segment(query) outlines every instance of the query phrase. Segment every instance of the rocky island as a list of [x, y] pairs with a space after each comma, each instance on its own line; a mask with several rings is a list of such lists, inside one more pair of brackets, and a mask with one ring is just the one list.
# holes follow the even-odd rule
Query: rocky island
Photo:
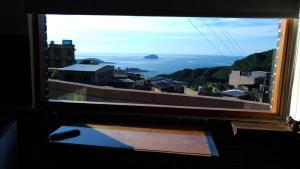
[[143, 58], [145, 59], [158, 59], [159, 58], [158, 55], [150, 54], [152, 55], [148, 55]]

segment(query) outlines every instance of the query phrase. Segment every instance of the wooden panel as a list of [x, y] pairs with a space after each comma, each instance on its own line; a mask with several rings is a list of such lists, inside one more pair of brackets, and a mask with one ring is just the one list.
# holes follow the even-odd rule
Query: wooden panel
[[[195, 116], [207, 117], [230, 118], [264, 119], [269, 119], [282, 120], [282, 112], [279, 112], [279, 108], [282, 107], [280, 104], [286, 102], [285, 97], [282, 97], [281, 93], [282, 83], [285, 81], [286, 73], [285, 76], [277, 76], [275, 87], [277, 91], [275, 93], [274, 99], [272, 103], [272, 112], [266, 111], [257, 111], [241, 109], [224, 109], [218, 108], [196, 107], [172, 106], [151, 105], [141, 104], [114, 103], [100, 102], [94, 103], [90, 102], [89, 104], [81, 102], [77, 102], [67, 101], [62, 102], [58, 101], [53, 101], [49, 102], [45, 101], [39, 104], [39, 107], [50, 111], [53, 110], [63, 112], [65, 113], [66, 117], [71, 114], [71, 116], [76, 115], [82, 116], [81, 115], [82, 112], [85, 116], [87, 113], [95, 115], [97, 114], [101, 119], [101, 113], [108, 113], [133, 114], [137, 114], [166, 115]], [[285, 65], [285, 70], [281, 69], [278, 74], [283, 75], [289, 67]], [[277, 52], [281, 55], [285, 56], [286, 52], [285, 50]], [[284, 41], [280, 41], [280, 46], [285, 45]], [[285, 31], [289, 26], [291, 24], [285, 24]], [[286, 38], [285, 42], [289, 41]], [[281, 63], [282, 66], [286, 63]], [[281, 61], [284, 61], [284, 59], [280, 59]]]
[[234, 121], [232, 122], [231, 122], [234, 134], [240, 133], [238, 132], [240, 131], [247, 130], [264, 131], [285, 132], [290, 134], [291, 130], [287, 124], [283, 122], [258, 122], [248, 121], [250, 122], [242, 121]]
[[297, 65], [298, 64], [294, 62], [297, 60], [295, 53], [296, 55], [296, 49], [299, 49], [296, 45], [297, 39], [297, 31], [299, 26], [298, 25], [298, 20], [294, 19], [289, 21], [290, 23], [288, 27], [289, 31], [287, 39], [287, 43], [286, 55], [289, 57], [286, 57], [285, 65], [284, 74], [282, 81], [282, 92], [279, 107], [279, 112], [282, 117], [282, 120], [286, 120], [286, 119], [290, 114], [291, 99], [293, 91], [292, 91], [294, 80], [293, 78], [295, 74], [295, 65]]
[[287, 71], [290, 69], [291, 65], [287, 65], [290, 56], [287, 55], [287, 51], [289, 46], [289, 36], [292, 26], [292, 20], [288, 19], [282, 19], [281, 21], [280, 34], [280, 40], [278, 45], [276, 66], [274, 71], [275, 75], [275, 82], [273, 87], [272, 108], [272, 112], [276, 112], [279, 116], [281, 114], [280, 110], [283, 104], [286, 101], [285, 94], [283, 89], [284, 85], [284, 81], [286, 84], [287, 76], [288, 76]]
[[58, 141], [54, 141], [52, 142], [60, 143], [73, 144], [86, 145], [100, 147], [118, 148], [131, 150], [138, 151], [155, 152], [166, 153], [179, 154], [201, 156], [218, 156], [215, 146], [209, 134], [203, 131], [198, 131], [178, 130], [146, 128], [130, 127], [117, 126], [97, 125], [87, 125], [90, 127], [85, 127], [63, 126], [58, 129], [53, 133], [57, 133], [73, 129], [78, 129], [82, 132], [79, 136]]

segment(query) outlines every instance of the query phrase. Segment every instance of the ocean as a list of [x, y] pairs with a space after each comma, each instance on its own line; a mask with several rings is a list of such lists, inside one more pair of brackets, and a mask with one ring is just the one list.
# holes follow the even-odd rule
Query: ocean
[[109, 54], [76, 54], [75, 59], [96, 58], [101, 60], [105, 62], [112, 62], [113, 64], [109, 63], [116, 68], [120, 67], [119, 68], [123, 69], [128, 68], [137, 68], [148, 71], [150, 72], [141, 72], [147, 77], [153, 77], [162, 74], [170, 74], [177, 71], [185, 69], [206, 68], [220, 66], [228, 66], [232, 65], [235, 60], [241, 59], [241, 57], [233, 56], [223, 56], [201, 55], [189, 55], [167, 54], [156, 54], [160, 58], [156, 59], [146, 59], [143, 57], [150, 54]]

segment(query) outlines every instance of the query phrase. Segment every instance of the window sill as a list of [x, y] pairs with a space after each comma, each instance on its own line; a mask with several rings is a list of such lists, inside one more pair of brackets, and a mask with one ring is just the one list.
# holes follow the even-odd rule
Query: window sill
[[106, 125], [98, 125], [88, 124], [84, 127], [72, 126], [62, 126], [52, 133], [53, 134], [70, 130], [75, 129], [80, 130], [80, 135], [73, 137], [59, 140], [55, 141], [50, 141], [50, 143], [55, 144], [70, 145], [85, 146], [94, 148], [117, 149], [123, 149], [131, 151], [140, 152], [149, 152], [173, 154], [182, 155], [187, 155], [209, 157], [214, 157], [219, 156], [213, 140], [209, 132], [192, 130], [182, 130], [150, 128], [130, 127]]
[[286, 123], [282, 122], [264, 122], [250, 121], [252, 122], [246, 121], [232, 121], [231, 123], [234, 135], [238, 135], [239, 133], [246, 132], [252, 132], [250, 131], [257, 132], [268, 132], [285, 133], [291, 133], [292, 131], [291, 129]]

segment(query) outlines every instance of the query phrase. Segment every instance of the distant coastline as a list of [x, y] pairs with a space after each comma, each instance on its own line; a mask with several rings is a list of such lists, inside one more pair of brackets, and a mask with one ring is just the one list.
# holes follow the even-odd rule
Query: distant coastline
[[220, 66], [228, 66], [232, 65], [235, 60], [241, 59], [241, 57], [235, 56], [228, 56], [225, 58], [221, 56], [215, 55], [202, 55], [180, 54], [157, 54], [159, 57], [159, 59], [144, 59], [144, 56], [147, 56], [147, 54], [130, 54], [124, 53], [118, 54], [114, 53], [108, 54], [109, 53], [102, 54], [96, 53], [88, 55], [84, 53], [77, 53], [76, 56], [76, 60], [91, 58], [96, 58], [102, 61], [102, 64], [112, 64], [116, 69], [120, 68], [124, 70], [127, 68], [137, 68], [141, 70], [147, 70], [140, 72], [147, 77], [154, 77], [161, 74], [170, 74], [180, 70], [187, 69], [206, 68]]

